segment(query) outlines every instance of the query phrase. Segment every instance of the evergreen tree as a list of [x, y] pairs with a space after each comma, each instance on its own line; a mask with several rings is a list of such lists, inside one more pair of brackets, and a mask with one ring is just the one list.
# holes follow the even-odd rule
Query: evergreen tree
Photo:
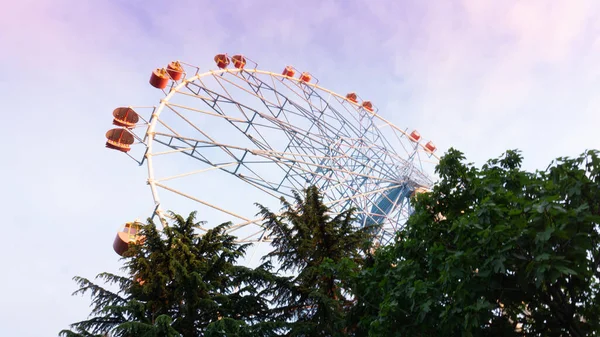
[[270, 295], [270, 287], [273, 277], [264, 267], [252, 269], [236, 265], [236, 261], [244, 256], [247, 245], [236, 244], [234, 237], [224, 233], [229, 224], [222, 224], [199, 237], [195, 231], [195, 212], [186, 219], [174, 213], [174, 224], [159, 232], [151, 220], [140, 232], [145, 238], [141, 244], [131, 246], [125, 258], [127, 277], [104, 273], [97, 275], [100, 279], [118, 289], [112, 291], [81, 277], [74, 278], [80, 287], [76, 294], [92, 294], [92, 311], [89, 319], [72, 324], [72, 330], [61, 331], [61, 335], [68, 337], [83, 336], [101, 336], [105, 334], [116, 336], [263, 336], [272, 334], [277, 325], [271, 321], [267, 299]]
[[274, 250], [263, 258], [278, 263], [277, 273], [294, 274], [278, 284], [273, 296], [277, 317], [288, 322], [285, 331], [286, 336], [346, 336], [345, 315], [353, 301], [348, 285], [350, 276], [358, 271], [364, 259], [364, 254], [370, 246], [371, 228], [357, 229], [354, 225], [354, 210], [350, 209], [332, 217], [317, 188], [313, 186], [305, 190], [302, 197], [299, 193], [294, 193], [295, 205], [282, 198], [283, 211], [279, 216], [259, 204], [260, 213], [265, 219], [264, 226], [272, 233]]

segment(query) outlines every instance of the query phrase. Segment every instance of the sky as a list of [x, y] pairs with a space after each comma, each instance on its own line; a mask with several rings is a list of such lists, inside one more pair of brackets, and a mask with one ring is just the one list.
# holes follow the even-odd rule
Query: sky
[[146, 216], [152, 209], [152, 197], [146, 183], [146, 171], [124, 156], [104, 148], [104, 133], [111, 127], [112, 111], [116, 106], [157, 105], [160, 95], [146, 83], [152, 70], [173, 60], [184, 60], [206, 70], [215, 68], [212, 58], [219, 53], [243, 53], [259, 63], [259, 68], [279, 72], [288, 64], [315, 74], [324, 87], [340, 93], [355, 91], [377, 104], [381, 115], [402, 128], [414, 128], [437, 145], [440, 155], [451, 146], [464, 152], [468, 160], [479, 165], [509, 149], [521, 149], [525, 158], [524, 165], [528, 170], [543, 169], [557, 156], [576, 156], [587, 149], [600, 148], [599, 122], [600, 96], [600, 2], [593, 0], [505, 0], [442, 0], [434, 2], [389, 0], [220, 1], [194, 0], [172, 1], [142, 0], [115, 1], [22, 0], [5, 3], [0, 27], [1, 65], [0, 92], [4, 130], [0, 174], [5, 177], [0, 200], [5, 215], [0, 284], [2, 296], [0, 336], [52, 336], [89, 313], [89, 298], [71, 295], [77, 285], [70, 279], [76, 275], [92, 278], [101, 271], [119, 272], [120, 261], [110, 246], [121, 223]]

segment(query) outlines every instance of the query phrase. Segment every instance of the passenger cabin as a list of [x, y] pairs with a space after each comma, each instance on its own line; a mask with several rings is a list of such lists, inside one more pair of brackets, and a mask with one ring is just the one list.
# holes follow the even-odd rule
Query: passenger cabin
[[353, 92], [346, 94], [346, 99], [354, 103], [357, 103], [358, 101], [357, 94]]
[[421, 138], [421, 137], [420, 133], [416, 130], [414, 130], [410, 133], [409, 138], [410, 140], [414, 142], [418, 142]]
[[308, 72], [303, 72], [300, 76], [300, 80], [307, 83], [311, 81], [312, 77]]
[[131, 129], [135, 127], [139, 120], [139, 116], [133, 109], [126, 107], [118, 107], [113, 112], [113, 125], [114, 125], [126, 128]]
[[218, 68], [223, 69], [227, 67], [230, 63], [230, 61], [227, 55], [225, 54], [217, 54], [214, 58], [214, 60]]
[[184, 74], [184, 70], [179, 61], [173, 61], [168, 64], [167, 68], [167, 72], [173, 81], [178, 81], [182, 78]]
[[295, 71], [293, 67], [291, 66], [286, 66], [283, 71], [282, 74], [282, 75], [290, 77], [293, 77], [295, 75]]
[[152, 73], [149, 83], [154, 87], [160, 89], [165, 89], [167, 86], [170, 78], [168, 73], [166, 69], [164, 68], [158, 68], [160, 69], [155, 69]]
[[426, 151], [431, 153], [435, 152], [437, 148], [436, 147], [433, 143], [434, 142], [429, 141], [425, 146]]
[[141, 229], [142, 223], [135, 221], [124, 224], [122, 230], [118, 232], [116, 236], [113, 244], [113, 248], [118, 255], [123, 256], [132, 244], [139, 244], [144, 241], [144, 237], [139, 234]]
[[125, 153], [130, 151], [130, 145], [134, 143], [134, 138], [132, 134], [126, 129], [120, 128], [110, 129], [106, 134], [107, 141], [106, 143], [106, 147], [112, 149], [120, 151]]
[[415, 188], [411, 194], [411, 198], [418, 196], [420, 194], [429, 192], [429, 189], [426, 188], [421, 186], [419, 186]]
[[235, 55], [231, 57], [231, 59], [233, 62], [234, 67], [238, 69], [243, 69], [246, 64], [246, 60], [244, 56], [242, 55]]
[[373, 106], [371, 102], [369, 101], [365, 101], [362, 103], [362, 107], [367, 110], [371, 112], [373, 112]]

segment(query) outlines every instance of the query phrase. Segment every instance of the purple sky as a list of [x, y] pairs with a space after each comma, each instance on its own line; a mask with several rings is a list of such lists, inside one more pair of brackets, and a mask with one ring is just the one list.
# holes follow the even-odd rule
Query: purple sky
[[437, 1], [434, 6], [422, 1], [171, 1], [115, 1], [19, 0], [4, 6], [0, 29], [2, 76], [0, 82], [5, 120], [2, 175], [6, 181], [0, 199], [5, 215], [5, 239], [2, 248], [4, 277], [0, 278], [2, 296], [0, 336], [50, 336], [87, 315], [89, 299], [69, 296], [76, 288], [70, 277], [77, 275], [91, 277], [102, 271], [118, 271], [119, 262], [110, 245], [121, 222], [146, 215], [152, 207], [145, 171], [128, 159], [104, 148], [104, 134], [110, 127], [112, 109], [120, 105], [157, 105], [160, 97], [147, 83], [151, 70], [177, 58], [195, 64], [205, 70], [214, 68], [212, 57], [218, 53], [242, 53], [257, 61], [262, 69], [278, 72], [288, 63], [317, 75], [323, 86], [339, 93], [354, 91], [378, 104], [382, 115], [402, 128], [417, 128], [426, 139], [432, 139], [442, 152], [452, 146], [464, 151], [469, 159], [479, 164], [511, 147], [523, 149], [527, 169], [543, 169], [555, 157], [576, 155], [588, 148], [599, 148], [600, 68], [600, 3], [594, 0], [566, 1], [539, 0], [523, 1]]

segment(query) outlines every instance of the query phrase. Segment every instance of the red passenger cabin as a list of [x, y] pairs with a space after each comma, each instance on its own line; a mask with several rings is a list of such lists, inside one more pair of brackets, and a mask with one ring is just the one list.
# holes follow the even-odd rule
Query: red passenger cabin
[[292, 66], [286, 66], [282, 73], [282, 75], [290, 77], [293, 77], [295, 75], [295, 71]]
[[121, 230], [117, 234], [113, 243], [113, 248], [118, 255], [124, 256], [125, 252], [129, 249], [130, 245], [143, 243], [145, 237], [139, 234], [141, 229], [142, 224], [137, 221], [133, 221], [125, 224]]
[[357, 96], [357, 94], [353, 92], [346, 94], [346, 99], [347, 99], [352, 102], [355, 103], [359, 102], [358, 101]]
[[164, 68], [161, 68], [154, 70], [149, 81], [150, 84], [154, 87], [160, 89], [165, 89], [167, 86], [170, 78], [168, 73], [166, 69]]
[[225, 54], [218, 54], [214, 57], [214, 61], [215, 61], [218, 68], [223, 69], [227, 67], [230, 63], [230, 61], [227, 55]]
[[365, 101], [362, 103], [362, 107], [367, 110], [371, 112], [373, 112], [373, 106], [371, 102], [369, 101]]
[[179, 81], [183, 76], [184, 72], [183, 68], [179, 62], [180, 61], [173, 61], [175, 62], [170, 62], [167, 67], [167, 72], [173, 81]]
[[246, 64], [246, 60], [244, 56], [242, 55], [235, 55], [231, 57], [231, 59], [233, 62], [234, 67], [238, 69], [243, 69]]
[[432, 153], [435, 152], [437, 148], [436, 147], [430, 140], [425, 146], [425, 148], [427, 151]]
[[414, 142], [418, 142], [421, 138], [421, 137], [420, 133], [416, 130], [414, 130], [410, 133], [409, 138], [410, 140]]
[[139, 116], [133, 109], [125, 107], [118, 107], [113, 112], [113, 124], [118, 126], [128, 128], [130, 129], [135, 127], [139, 120]]
[[303, 72], [300, 76], [300, 80], [307, 83], [311, 81], [312, 77], [308, 72]]
[[130, 145], [134, 143], [134, 138], [132, 134], [128, 130], [121, 128], [116, 128], [108, 131], [106, 135], [107, 140], [106, 145], [107, 148], [114, 149], [122, 152], [126, 152], [130, 151]]

